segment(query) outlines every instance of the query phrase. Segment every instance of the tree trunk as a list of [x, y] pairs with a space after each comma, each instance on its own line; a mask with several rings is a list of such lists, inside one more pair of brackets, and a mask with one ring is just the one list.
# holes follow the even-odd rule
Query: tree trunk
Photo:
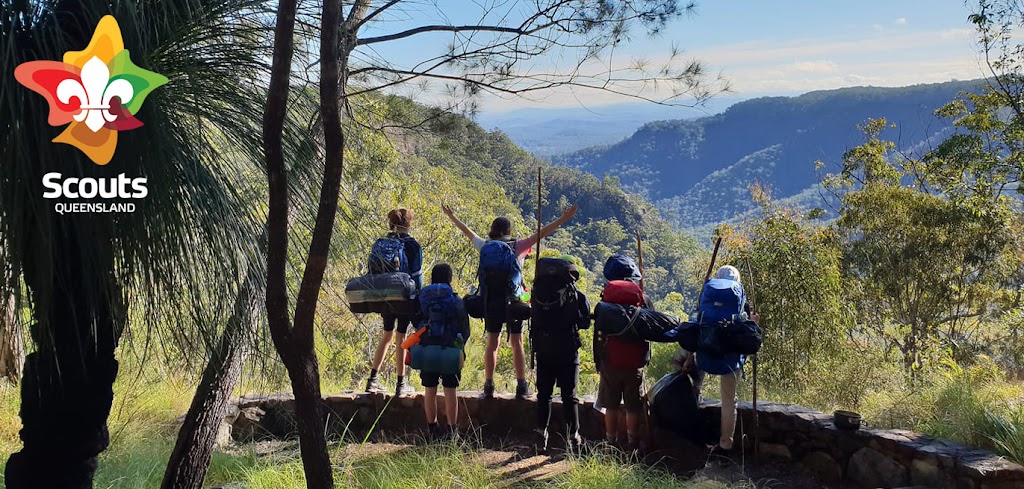
[[15, 309], [16, 307], [14, 294], [8, 296], [7, 304], [0, 309], [0, 348], [0, 377], [4, 377], [13, 384], [17, 384], [22, 376], [24, 361], [22, 332], [16, 321]]
[[77, 239], [75, 225], [68, 220], [57, 224], [50, 247], [25, 265], [25, 279], [36, 306], [36, 323], [32, 326], [36, 350], [26, 358], [21, 389], [22, 450], [8, 458], [4, 480], [9, 489], [61, 488], [91, 489], [97, 465], [97, 456], [109, 446], [109, 435], [106, 424], [113, 401], [113, 385], [118, 369], [114, 351], [123, 327], [123, 317], [117, 317], [110, 307], [118, 301], [108, 295], [113, 280], [110, 273], [114, 265], [109, 241], [94, 240], [85, 245]]
[[250, 277], [242, 285], [238, 293], [233, 310], [217, 347], [212, 353], [178, 436], [167, 466], [162, 484], [162, 489], [201, 489], [211, 460], [220, 426], [223, 420], [228, 401], [240, 376], [246, 352], [246, 337], [255, 322], [255, 307], [257, 302], [256, 277]]

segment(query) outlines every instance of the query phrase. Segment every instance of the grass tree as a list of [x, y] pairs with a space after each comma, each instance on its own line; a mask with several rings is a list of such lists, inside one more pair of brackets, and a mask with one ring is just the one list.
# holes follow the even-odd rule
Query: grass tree
[[[172, 338], [216, 338], [214, 321], [206, 332], [194, 318], [221, 302], [229, 311], [241, 291], [246, 271], [263, 258], [258, 246], [260, 206], [252, 204], [263, 159], [259, 129], [266, 92], [258, 86], [267, 71], [261, 55], [266, 41], [259, 11], [262, 2], [242, 0], [92, 2], [44, 0], [0, 3], [0, 71], [10, 74], [23, 61], [60, 60], [65, 52], [84, 49], [102, 15], [114, 15], [135, 64], [168, 77], [169, 83], [152, 92], [136, 116], [144, 126], [121, 134], [112, 162], [98, 167], [72, 146], [50, 142], [61, 130], [47, 124], [47, 103], [8, 76], [0, 77], [0, 230], [9, 270], [8, 291], [27, 290], [22, 302], [31, 310], [30, 329], [34, 345], [26, 359], [21, 392], [22, 449], [8, 459], [5, 482], [8, 488], [91, 487], [98, 456], [109, 444], [107, 425], [118, 367], [115, 350], [126, 330], [136, 338], [168, 332]], [[56, 213], [52, 201], [42, 198], [41, 176], [52, 171], [75, 177], [116, 178], [119, 173], [148, 179], [148, 194], [131, 213]]]
[[[462, 15], [476, 20], [467, 24], [453, 23], [439, 5], [398, 1], [324, 0], [320, 14], [307, 19], [298, 0], [281, 0], [278, 7], [268, 101], [266, 105], [263, 132], [269, 186], [267, 296], [268, 321], [272, 338], [289, 374], [295, 396], [300, 447], [308, 487], [333, 487], [333, 478], [324, 433], [319, 371], [313, 337], [316, 309], [323, 282], [338, 204], [346, 143], [341, 124], [351, 101], [358, 95], [437, 83], [450, 95], [441, 105], [443, 110], [471, 110], [477, 95], [484, 93], [517, 96], [554, 90], [595, 89], [659, 103], [673, 104], [685, 96], [701, 100], [726, 87], [717, 80], [709, 80], [699, 62], [681, 62], [675, 51], [663, 65], [613, 58], [614, 48], [627, 40], [635, 28], [654, 34], [671, 20], [692, 8], [692, 4], [669, 0], [543, 0], [535, 2], [475, 2]], [[289, 301], [286, 273], [288, 258], [288, 187], [282, 133], [296, 61], [294, 50], [297, 25], [318, 27], [319, 57], [308, 64], [319, 67], [320, 125], [324, 134], [322, 178], [315, 221], [294, 306]], [[437, 42], [436, 52], [405, 64], [392, 63], [377, 53], [386, 46], [421, 46]], [[649, 90], [654, 84], [664, 89], [658, 92]]]

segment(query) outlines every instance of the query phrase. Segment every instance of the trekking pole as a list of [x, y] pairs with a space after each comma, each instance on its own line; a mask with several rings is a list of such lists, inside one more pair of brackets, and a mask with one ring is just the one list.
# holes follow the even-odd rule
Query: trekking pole
[[[647, 396], [646, 377], [646, 372], [642, 371], [642, 390], [642, 420], [644, 427], [644, 436], [648, 444], [648, 448], [653, 448], [654, 443], [653, 430], [650, 421], [650, 404]], [[643, 294], [645, 289], [644, 278], [644, 267], [642, 245], [642, 239], [640, 231], [636, 229], [635, 233], [638, 259], [638, 266], [640, 270], [640, 279], [639, 286]], [[645, 303], [644, 306], [650, 306]]]
[[[757, 387], [758, 357], [756, 353], [752, 355], [752, 371], [753, 375], [752, 394], [753, 421], [754, 427], [754, 454], [756, 458], [759, 453], [759, 414], [757, 406], [758, 393]], [[744, 260], [750, 287], [750, 296], [751, 312], [756, 311], [755, 282], [751, 267], [750, 268], [749, 257], [745, 257]]]
[[640, 271], [640, 279], [639, 286], [642, 292], [646, 291], [645, 290], [644, 273], [644, 264], [642, 246], [642, 240], [640, 231], [636, 229], [635, 233], [637, 249], [638, 257], [638, 264]]
[[[542, 237], [541, 233], [542, 227], [542, 167], [539, 166], [537, 173], [537, 190], [538, 194], [537, 201], [537, 237], [538, 235], [536, 252], [535, 265], [539, 262], [541, 250], [541, 245]], [[536, 280], [538, 266], [535, 266], [535, 278]]]
[[[720, 236], [716, 237], [713, 252], [710, 263], [705, 275], [703, 283], [705, 283], [709, 281], [714, 268], [720, 246], [722, 239]], [[703, 284], [698, 294], [698, 298], [697, 302], [699, 306], [703, 291]]]

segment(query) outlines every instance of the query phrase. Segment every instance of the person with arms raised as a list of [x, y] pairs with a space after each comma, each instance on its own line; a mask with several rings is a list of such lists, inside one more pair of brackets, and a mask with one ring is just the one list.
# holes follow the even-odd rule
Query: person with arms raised
[[507, 325], [513, 356], [513, 364], [517, 381], [516, 397], [521, 399], [528, 395], [528, 387], [522, 333], [523, 318], [508, 317], [510, 305], [518, 302], [523, 290], [521, 269], [524, 258], [538, 241], [553, 232], [572, 217], [577, 212], [577, 206], [573, 205], [558, 219], [544, 227], [537, 233], [526, 238], [517, 240], [513, 238], [511, 221], [505, 217], [497, 217], [492, 223], [486, 239], [479, 236], [455, 216], [451, 208], [443, 204], [442, 211], [471, 242], [480, 253], [480, 265], [478, 269], [479, 286], [483, 297], [485, 330], [487, 334], [484, 359], [485, 371], [485, 381], [481, 397], [485, 399], [493, 397], [494, 389], [493, 377], [500, 340], [500, 335], [503, 325]]

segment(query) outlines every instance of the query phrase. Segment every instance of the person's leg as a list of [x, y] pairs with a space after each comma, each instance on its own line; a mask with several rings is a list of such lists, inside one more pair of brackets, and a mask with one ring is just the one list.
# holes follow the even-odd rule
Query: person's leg
[[732, 373], [720, 376], [721, 394], [721, 433], [719, 446], [727, 451], [733, 449], [736, 419], [736, 415], [738, 372]]
[[408, 329], [412, 322], [412, 318], [408, 317], [398, 317], [394, 335], [395, 339], [395, 361], [397, 378], [396, 381], [396, 395], [399, 396], [413, 393], [414, 391], [405, 380], [404, 376], [405, 372], [405, 350], [400, 346], [404, 341]]
[[576, 391], [578, 383], [579, 369], [579, 363], [575, 363], [568, 365], [561, 369], [558, 382], [563, 406], [563, 417], [566, 423], [567, 440], [571, 443], [578, 443], [578, 429], [579, 425], [578, 400], [576, 396]]
[[498, 354], [498, 349], [500, 345], [500, 333], [488, 332], [486, 341], [484, 358], [485, 376], [485, 382], [493, 382], [493, 376]]
[[510, 340], [509, 340], [512, 351], [514, 369], [517, 381], [526, 379], [525, 353], [522, 336], [520, 327], [520, 332], [518, 333], [512, 332], [509, 336]]
[[393, 338], [393, 333], [397, 320], [396, 316], [382, 315], [383, 331], [374, 354], [371, 360], [371, 369], [368, 378], [365, 390], [369, 392], [383, 389], [377, 380], [377, 376], [385, 354]]
[[528, 383], [526, 379], [526, 373], [525, 354], [522, 336], [523, 322], [519, 321], [510, 320], [508, 324], [510, 343], [512, 349], [513, 359], [513, 364], [517, 381], [516, 394], [516, 398], [521, 399], [525, 397], [529, 394], [529, 390]]
[[538, 430], [546, 430], [550, 419], [550, 404], [556, 379], [555, 373], [551, 367], [542, 360], [538, 359], [536, 371], [537, 401], [537, 424]]
[[453, 387], [444, 387], [444, 392], [445, 400], [444, 398], [446, 416], [449, 427], [456, 427], [458, 424], [458, 408], [457, 385]]
[[616, 378], [608, 367], [604, 367], [600, 375], [600, 384], [599, 389], [600, 403], [605, 409], [604, 420], [606, 439], [609, 443], [615, 443], [618, 437], [619, 413], [619, 407], [621, 399], [621, 391], [616, 384]]
[[626, 417], [627, 439], [632, 448], [640, 448], [641, 437], [640, 422], [643, 406], [640, 390], [642, 382], [642, 371], [638, 369], [632, 369], [624, 372], [623, 393], [623, 401], [626, 412]]
[[[426, 421], [428, 425], [433, 425], [437, 423], [437, 401], [436, 403], [437, 390], [436, 385], [432, 387], [425, 387], [424, 392], [424, 409], [426, 417]], [[445, 389], [446, 393], [446, 403], [447, 401], [447, 389]]]

